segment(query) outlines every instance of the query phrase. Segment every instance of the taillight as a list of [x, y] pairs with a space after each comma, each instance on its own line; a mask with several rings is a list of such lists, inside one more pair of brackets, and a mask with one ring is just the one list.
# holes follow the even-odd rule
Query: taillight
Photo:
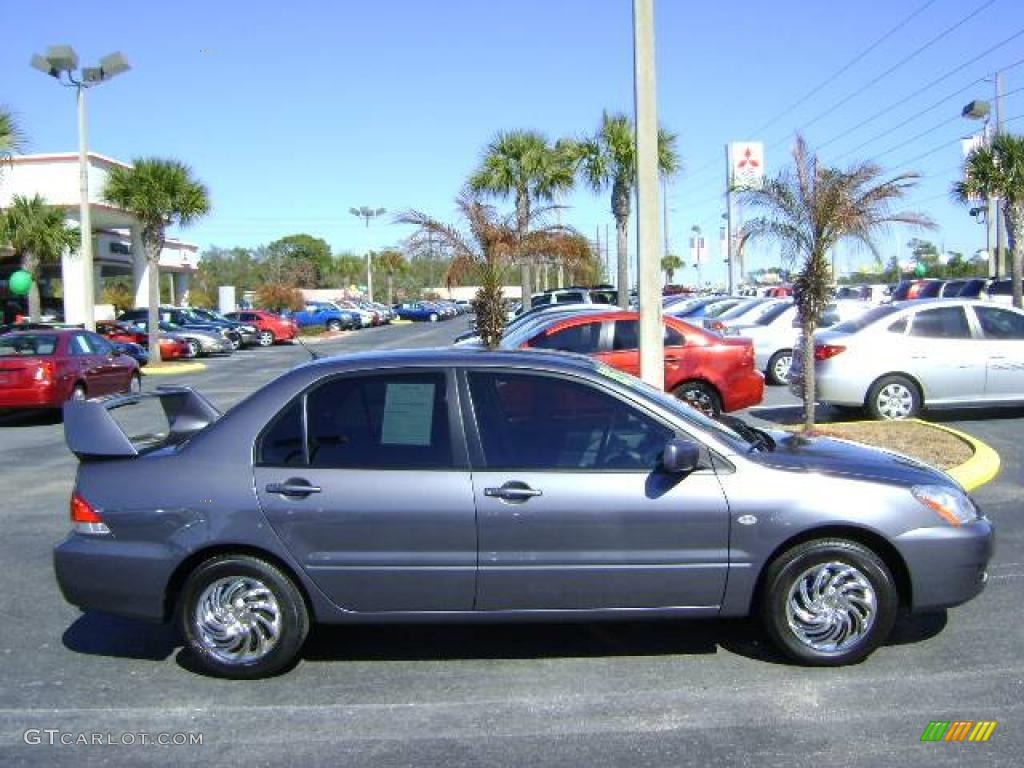
[[47, 360], [43, 362], [39, 363], [33, 372], [32, 377], [33, 381], [48, 383], [52, 382], [53, 372], [53, 364]]
[[70, 517], [73, 530], [78, 533], [87, 534], [109, 534], [110, 530], [96, 511], [82, 496], [75, 491], [70, 498]]
[[724, 332], [726, 325], [721, 321], [716, 320], [711, 322], [707, 327], [710, 331], [711, 330], [718, 332]]
[[814, 346], [814, 356], [816, 361], [823, 361], [831, 358], [845, 351], [847, 347], [839, 345], [823, 344], [819, 344]]

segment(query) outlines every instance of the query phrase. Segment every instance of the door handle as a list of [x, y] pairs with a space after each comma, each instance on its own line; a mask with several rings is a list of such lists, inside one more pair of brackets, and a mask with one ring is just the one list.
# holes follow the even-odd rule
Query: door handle
[[283, 483], [269, 483], [264, 487], [267, 493], [279, 494], [287, 496], [305, 497], [314, 493], [320, 493], [322, 489], [318, 486], [312, 485], [304, 480], [295, 478], [291, 478]]
[[543, 496], [543, 492], [538, 489], [532, 489], [526, 484], [521, 482], [514, 481], [506, 483], [500, 487], [484, 488], [484, 494], [485, 496], [513, 502], [524, 502], [533, 497]]

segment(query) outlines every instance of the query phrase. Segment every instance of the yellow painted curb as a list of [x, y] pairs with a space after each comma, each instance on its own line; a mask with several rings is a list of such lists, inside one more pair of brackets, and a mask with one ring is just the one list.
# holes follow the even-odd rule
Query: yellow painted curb
[[198, 362], [191, 362], [189, 363], [179, 363], [161, 364], [160, 367], [154, 367], [146, 366], [140, 369], [143, 375], [170, 375], [182, 373], [189, 373], [200, 372], [206, 370], [206, 365]]
[[963, 486], [965, 490], [971, 491], [991, 481], [998, 474], [1001, 464], [1001, 460], [997, 452], [985, 443], [964, 432], [942, 425], [917, 419], [912, 420], [943, 431], [962, 440], [972, 447], [974, 454], [967, 462], [945, 471]]
[[395, 319], [390, 322], [391, 325], [412, 324], [414, 321], [403, 319]]

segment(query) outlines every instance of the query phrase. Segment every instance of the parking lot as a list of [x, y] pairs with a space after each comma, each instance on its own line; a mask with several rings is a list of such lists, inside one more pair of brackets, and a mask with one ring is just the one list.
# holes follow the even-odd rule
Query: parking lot
[[[1021, 728], [1024, 693], [1024, 640], [1017, 597], [1024, 585], [1024, 527], [1021, 523], [1020, 481], [1024, 459], [1019, 438], [1024, 412], [988, 412], [943, 414], [941, 421], [987, 441], [1003, 458], [1001, 475], [973, 495], [997, 527], [997, 550], [987, 591], [975, 601], [946, 613], [902, 621], [888, 646], [854, 668], [812, 669], [793, 666], [774, 653], [754, 621], [733, 621], [481, 626], [315, 628], [299, 666], [284, 676], [252, 683], [204, 678], [189, 671], [170, 628], [78, 611], [63, 601], [53, 579], [50, 548], [64, 535], [76, 461], [65, 447], [58, 418], [14, 415], [0, 417], [1, 560], [5, 578], [0, 600], [0, 764], [270, 764], [367, 766], [428, 765], [851, 765], [912, 764], [1017, 765], [1024, 746]], [[207, 362], [207, 371], [193, 375], [146, 377], [145, 386], [189, 382], [224, 409], [284, 370], [309, 358], [304, 348], [294, 345], [250, 350]], [[369, 348], [446, 345], [468, 322], [461, 317], [452, 321], [372, 328], [312, 347], [325, 355]], [[80, 734], [202, 734], [202, 745], [93, 744], [73, 746], [25, 736], [28, 729]], [[921, 743], [922, 732], [932, 720], [993, 720], [999, 722], [987, 743]], [[799, 420], [798, 403], [783, 388], [772, 387], [753, 415], [769, 421]], [[181, 483], [202, 484], [203, 477], [181, 477]]]

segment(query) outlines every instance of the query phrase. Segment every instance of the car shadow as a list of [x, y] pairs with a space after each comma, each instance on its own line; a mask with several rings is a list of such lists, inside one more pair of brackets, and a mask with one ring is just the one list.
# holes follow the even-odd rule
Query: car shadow
[[[314, 625], [301, 654], [305, 662], [490, 660], [713, 655], [721, 649], [752, 660], [784, 666], [796, 665], [776, 649], [756, 618], [729, 619], [574, 623], [486, 624]], [[204, 674], [182, 647], [179, 633], [170, 625], [123, 618], [90, 611], [75, 621], [63, 634], [63, 645], [74, 653], [141, 660], [162, 661], [173, 655], [177, 664], [188, 671]], [[886, 646], [914, 644], [934, 637], [943, 630], [948, 620], [945, 612], [900, 617]]]
[[159, 661], [164, 660], [171, 656], [180, 645], [178, 634], [172, 625], [154, 623], [115, 616], [99, 612], [90, 611], [83, 614], [63, 633], [62, 642], [67, 649], [80, 654]]
[[27, 410], [18, 410], [0, 411], [0, 427], [7, 428], [30, 428], [42, 426], [51, 426], [63, 423], [63, 415], [61, 409], [29, 409]]

